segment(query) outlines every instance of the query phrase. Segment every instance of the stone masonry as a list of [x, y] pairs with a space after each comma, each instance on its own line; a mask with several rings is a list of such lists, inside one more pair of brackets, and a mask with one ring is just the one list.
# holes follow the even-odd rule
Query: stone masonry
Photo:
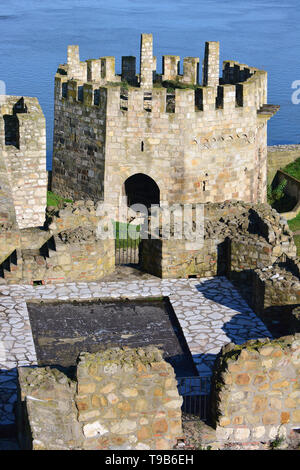
[[219, 79], [219, 42], [206, 42], [202, 86], [198, 82], [198, 58], [188, 57], [184, 59], [183, 76], [178, 73], [179, 56], [163, 56], [163, 74], [157, 73], [151, 34], [143, 34], [141, 39], [140, 74], [134, 70], [136, 60], [132, 57], [124, 57], [122, 61], [123, 67], [120, 76], [114, 72], [114, 58], [103, 57], [83, 62], [79, 60], [78, 45], [68, 49], [68, 63], [59, 66], [55, 79], [55, 113], [53, 167], [53, 190], [62, 195], [77, 199], [103, 200], [117, 208], [122, 197], [126, 195], [124, 184], [129, 177], [138, 174], [146, 175], [156, 182], [159, 188], [161, 201], [172, 203], [218, 202], [228, 199], [239, 199], [248, 202], [264, 202], [266, 198], [267, 156], [267, 122], [279, 107], [267, 105], [267, 72], [231, 61], [223, 62], [223, 75]]
[[79, 356], [79, 362], [77, 368], [77, 381], [73, 382], [57, 370], [46, 368], [19, 368], [20, 395], [19, 406], [19, 427], [21, 440], [25, 448], [31, 447], [35, 450], [54, 449], [118, 450], [122, 449], [151, 450], [167, 450], [173, 448], [178, 438], [182, 437], [181, 410], [182, 398], [178, 395], [177, 384], [172, 367], [163, 360], [159, 350], [150, 346], [144, 349], [116, 348], [93, 354], [83, 353]]
[[1, 104], [0, 123], [0, 169], [1, 187], [8, 188], [9, 198], [1, 199], [1, 212], [10, 213], [19, 229], [31, 227], [43, 226], [45, 218], [47, 182], [46, 161], [46, 138], [45, 119], [37, 98], [5, 96], [5, 101]]
[[240, 201], [226, 201], [222, 203], [208, 203], [204, 205], [204, 227], [202, 245], [199, 247], [199, 240], [194, 242], [184, 237], [179, 240], [174, 237], [175, 230], [174, 219], [171, 219], [170, 228], [171, 238], [165, 239], [161, 230], [156, 238], [143, 239], [141, 243], [141, 265], [145, 271], [164, 278], [174, 278], [192, 276], [204, 277], [219, 275], [226, 275], [234, 280], [251, 283], [249, 276], [255, 269], [267, 267], [276, 263], [277, 259], [284, 254], [291, 259], [296, 259], [296, 248], [293, 240], [293, 236], [285, 220], [267, 204], [253, 204]]

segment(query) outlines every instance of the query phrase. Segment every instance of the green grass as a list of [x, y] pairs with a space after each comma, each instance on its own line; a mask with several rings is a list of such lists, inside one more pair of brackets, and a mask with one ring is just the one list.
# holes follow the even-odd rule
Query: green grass
[[[116, 248], [128, 247], [129, 248], [137, 248], [140, 242], [140, 238], [137, 239], [131, 238], [130, 233], [128, 233], [128, 229], [130, 224], [126, 223], [118, 222], [113, 222], [115, 234], [116, 242]], [[140, 232], [140, 226], [136, 227], [137, 232]]]
[[47, 191], [47, 206], [52, 206], [56, 207], [60, 205], [61, 203], [66, 202], [74, 202], [70, 199], [66, 199], [56, 194], [51, 191]]
[[200, 87], [198, 84], [194, 85], [192, 84], [182, 83], [178, 80], [165, 80], [167, 81], [163, 81], [161, 85], [162, 87], [167, 88], [167, 92], [170, 93], [174, 92], [176, 88], [177, 89], [191, 89], [195, 90]]
[[282, 171], [283, 171], [299, 180], [300, 180], [300, 158], [299, 158], [292, 162], [282, 169]]
[[300, 256], [300, 235], [294, 235], [294, 241], [297, 248], [297, 256]]

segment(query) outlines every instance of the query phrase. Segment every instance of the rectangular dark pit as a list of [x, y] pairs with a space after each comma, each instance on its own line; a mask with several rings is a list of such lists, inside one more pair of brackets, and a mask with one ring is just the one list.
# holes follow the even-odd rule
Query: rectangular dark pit
[[75, 365], [79, 353], [84, 351], [94, 352], [116, 346], [143, 347], [153, 344], [163, 350], [164, 358], [174, 367], [177, 377], [192, 376], [197, 374], [191, 355], [180, 326], [172, 307], [168, 299], [161, 299], [157, 300], [138, 300], [122, 301], [98, 300], [79, 302], [78, 301], [29, 303], [27, 304], [39, 366], [54, 365], [69, 368]]

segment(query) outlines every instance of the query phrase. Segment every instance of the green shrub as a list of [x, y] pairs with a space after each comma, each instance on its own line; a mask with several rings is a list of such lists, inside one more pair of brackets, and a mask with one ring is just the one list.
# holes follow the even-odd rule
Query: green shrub
[[267, 186], [267, 197], [268, 203], [272, 206], [273, 206], [275, 202], [281, 200], [279, 199], [283, 199], [285, 195], [284, 190], [287, 184], [287, 180], [285, 178], [276, 188], [272, 188], [271, 184]]

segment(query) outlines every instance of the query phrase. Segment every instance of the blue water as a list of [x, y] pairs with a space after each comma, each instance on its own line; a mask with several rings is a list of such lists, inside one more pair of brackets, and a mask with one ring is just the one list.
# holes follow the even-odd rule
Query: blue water
[[281, 111], [269, 122], [268, 145], [300, 143], [300, 105], [291, 104], [292, 82], [300, 79], [300, 5], [297, 0], [252, 0], [247, 2], [240, 0], [111, 0], [53, 0], [49, 2], [45, 0], [0, 0], [0, 28], [2, 40], [0, 44], [0, 79], [5, 81], [8, 94], [37, 96], [43, 109], [47, 122], [47, 144], [48, 168], [51, 164], [53, 121], [53, 91], [54, 75], [59, 64], [66, 62], [67, 44], [79, 44], [81, 60], [108, 55], [116, 55], [116, 71], [120, 73], [120, 59], [122, 55], [139, 55], [140, 32], [152, 32], [154, 36], [154, 53], [158, 58], [158, 69], [161, 69], [161, 54], [171, 54], [200, 57], [202, 62], [205, 41], [217, 40], [221, 41], [221, 60], [232, 59], [267, 70], [269, 74], [269, 103], [281, 105]]

